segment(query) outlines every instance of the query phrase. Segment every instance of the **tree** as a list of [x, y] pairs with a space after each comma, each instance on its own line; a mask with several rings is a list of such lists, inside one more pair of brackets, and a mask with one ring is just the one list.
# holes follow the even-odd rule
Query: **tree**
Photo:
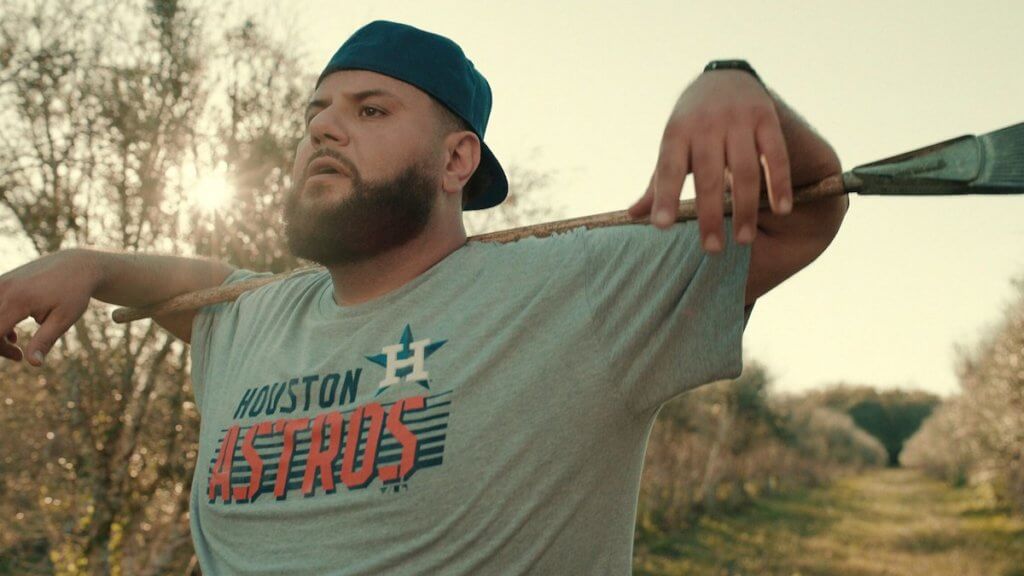
[[[302, 73], [295, 51], [250, 19], [228, 28], [212, 28], [210, 10], [176, 0], [151, 0], [130, 4], [108, 0], [85, 4], [62, 0], [0, 0], [0, 197], [1, 236], [25, 238], [39, 255], [74, 246], [209, 257], [254, 270], [281, 272], [301, 265], [286, 249], [280, 223], [283, 193], [289, 188], [292, 153], [303, 130], [302, 111], [314, 85], [314, 76]], [[8, 440], [0, 457], [0, 572], [151, 574], [182, 571], [192, 556], [187, 514], [199, 419], [192, 397], [188, 348], [150, 321], [113, 326], [106, 309], [91, 307], [49, 354], [44, 369], [6, 363], [0, 382], [0, 431]], [[211, 212], [200, 211], [190, 197], [197, 173], [222, 172], [235, 193], [230, 203]], [[514, 198], [528, 198], [545, 176], [509, 166]]]
[[1006, 307], [999, 325], [991, 327], [976, 346], [958, 346], [958, 374], [961, 392], [945, 402], [910, 441], [904, 459], [907, 465], [921, 468], [955, 485], [970, 484], [986, 484], [999, 500], [1008, 504], [1019, 514], [1024, 514], [1024, 368], [1024, 277], [1012, 281], [1017, 291], [1014, 301]]
[[848, 414], [858, 426], [874, 436], [885, 446], [889, 457], [889, 467], [899, 467], [899, 458], [905, 441], [913, 435], [941, 401], [936, 395], [921, 391], [908, 391], [896, 390], [880, 392], [869, 386], [849, 386], [840, 384], [817, 394], [820, 400], [827, 407]]
[[[114, 2], [81, 6], [64, 0], [5, 6], [0, 43], [0, 108], [8, 111], [0, 125], [0, 202], [13, 216], [14, 225], [41, 255], [69, 246], [102, 246], [131, 251], [158, 248], [187, 254], [180, 219], [172, 218], [183, 206], [169, 174], [180, 169], [196, 137], [195, 127], [205, 101], [200, 56], [203, 43], [197, 15], [172, 2], [153, 2], [127, 17], [121, 17]], [[17, 534], [45, 556], [29, 564], [59, 572], [154, 573], [181, 555], [189, 478], [193, 464], [197, 416], [189, 397], [187, 348], [149, 322], [113, 328], [100, 310], [90, 309], [61, 340], [43, 371], [30, 374], [24, 366], [4, 370], [5, 433], [31, 455], [5, 453], [4, 491], [20, 496], [3, 503], [17, 509], [4, 515], [2, 532]]]

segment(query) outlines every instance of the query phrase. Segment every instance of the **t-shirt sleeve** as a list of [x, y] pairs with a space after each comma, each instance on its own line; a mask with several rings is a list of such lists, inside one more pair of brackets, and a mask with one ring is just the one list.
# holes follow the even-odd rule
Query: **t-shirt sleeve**
[[742, 370], [742, 334], [753, 306], [743, 306], [751, 247], [734, 243], [731, 216], [724, 219], [726, 246], [719, 254], [707, 254], [700, 245], [697, 221], [680, 222], [665, 231], [648, 224], [611, 227], [587, 231], [584, 241], [587, 271], [586, 291], [599, 352], [605, 356], [609, 379], [631, 411], [638, 414], [653, 410], [674, 396], [710, 382], [738, 377]]
[[[201, 411], [206, 389], [208, 366], [215, 351], [214, 342], [219, 327], [223, 324], [222, 319], [227, 314], [237, 313], [237, 303], [229, 301], [202, 307], [194, 317], [190, 341], [191, 369], [191, 375], [192, 385], [197, 404]], [[272, 276], [272, 272], [257, 272], [246, 269], [236, 269], [224, 281], [220, 286], [225, 286], [254, 278]]]

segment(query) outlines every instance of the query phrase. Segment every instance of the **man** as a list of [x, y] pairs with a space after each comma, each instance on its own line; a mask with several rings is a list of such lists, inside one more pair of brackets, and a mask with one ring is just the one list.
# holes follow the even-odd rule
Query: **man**
[[[245, 293], [238, 300], [156, 320], [192, 345], [192, 378], [203, 421], [189, 517], [197, 555], [207, 574], [629, 574], [637, 497], [647, 435], [661, 404], [684, 391], [741, 373], [741, 333], [754, 300], [818, 257], [836, 234], [848, 205], [845, 197], [792, 206], [792, 188], [841, 172], [835, 151], [766, 90], [752, 70], [707, 70], [683, 93], [666, 126], [657, 164], [646, 191], [629, 211], [655, 224], [571, 232], [506, 244], [467, 243], [461, 212], [495, 206], [507, 196], [504, 171], [483, 139], [492, 101], [488, 83], [453, 41], [406, 25], [376, 20], [352, 34], [323, 70], [307, 110], [307, 132], [298, 146], [284, 218], [291, 251], [326, 267]], [[0, 334], [30, 314], [43, 324], [24, 353], [46, 352], [92, 298], [139, 306], [199, 287], [228, 284], [259, 274], [181, 259], [139, 261], [80, 249], [41, 259], [0, 277]], [[672, 224], [684, 177], [692, 170], [696, 182], [699, 223]], [[73, 296], [39, 295], [28, 288], [59, 279]], [[774, 214], [757, 212], [762, 161]], [[723, 219], [723, 181], [731, 177], [734, 215]], [[176, 285], [166, 286], [171, 266], [185, 267]], [[18, 361], [23, 354], [11, 341], [0, 353]]]

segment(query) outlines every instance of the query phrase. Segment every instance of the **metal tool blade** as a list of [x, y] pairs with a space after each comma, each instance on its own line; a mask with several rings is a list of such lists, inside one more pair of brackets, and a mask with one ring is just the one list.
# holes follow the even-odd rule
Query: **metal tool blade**
[[852, 172], [858, 181], [857, 194], [898, 195], [1012, 194], [1024, 193], [1024, 123], [1019, 123], [980, 136], [966, 135], [854, 168]]

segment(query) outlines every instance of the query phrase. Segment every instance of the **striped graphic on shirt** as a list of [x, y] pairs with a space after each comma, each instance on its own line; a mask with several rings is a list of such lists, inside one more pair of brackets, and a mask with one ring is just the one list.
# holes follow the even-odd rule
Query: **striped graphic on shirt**
[[429, 396], [411, 396], [391, 402], [370, 402], [344, 410], [327, 411], [314, 416], [268, 419], [222, 429], [216, 450], [207, 470], [207, 493], [210, 504], [246, 504], [265, 498], [312, 497], [364, 489], [377, 482], [381, 491], [398, 491], [419, 469], [440, 465], [443, 460], [451, 391]]

